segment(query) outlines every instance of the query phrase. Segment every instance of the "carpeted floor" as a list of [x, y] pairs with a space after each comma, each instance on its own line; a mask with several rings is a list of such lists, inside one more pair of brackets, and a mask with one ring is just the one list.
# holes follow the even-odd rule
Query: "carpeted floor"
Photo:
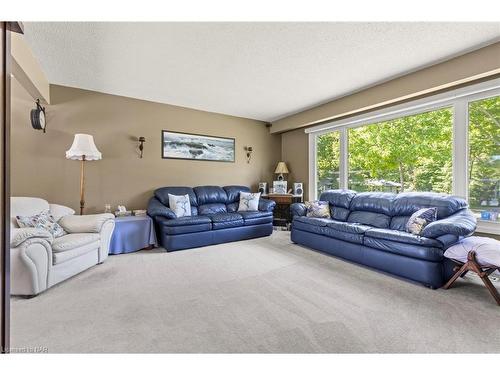
[[288, 232], [275, 232], [271, 237], [170, 253], [158, 250], [112, 256], [105, 262], [31, 299], [12, 298], [12, 347], [46, 347], [49, 352], [244, 352], [278, 353], [453, 352], [500, 352], [500, 309], [477, 280], [460, 281], [452, 290], [432, 290], [404, 281], [292, 244]]

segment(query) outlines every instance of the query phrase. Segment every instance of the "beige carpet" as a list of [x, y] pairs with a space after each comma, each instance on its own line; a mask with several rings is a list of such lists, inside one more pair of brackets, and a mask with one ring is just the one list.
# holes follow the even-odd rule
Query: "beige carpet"
[[484, 288], [473, 280], [461, 281], [451, 291], [432, 290], [407, 282], [292, 244], [288, 232], [276, 232], [270, 237], [171, 253], [158, 250], [113, 256], [105, 262], [31, 299], [12, 298], [12, 347], [46, 347], [49, 352], [261, 352], [287, 353], [406, 352], [500, 352], [500, 310]]

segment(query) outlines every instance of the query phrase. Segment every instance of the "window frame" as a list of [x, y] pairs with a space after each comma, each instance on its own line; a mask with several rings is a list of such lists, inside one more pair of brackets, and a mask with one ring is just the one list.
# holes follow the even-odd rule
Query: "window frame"
[[[451, 107], [453, 112], [452, 127], [452, 193], [467, 200], [469, 195], [469, 183], [467, 171], [469, 152], [469, 135], [468, 131], [469, 125], [469, 103], [491, 97], [500, 95], [500, 78], [492, 80], [415, 100], [339, 120], [333, 121], [305, 129], [305, 133], [308, 134], [309, 154], [309, 183], [308, 196], [311, 201], [317, 199], [317, 136], [339, 130], [340, 136], [339, 184], [340, 188], [348, 188], [349, 155], [348, 146], [348, 129], [369, 125], [399, 118]], [[478, 232], [498, 234], [500, 230], [500, 223], [478, 219]]]

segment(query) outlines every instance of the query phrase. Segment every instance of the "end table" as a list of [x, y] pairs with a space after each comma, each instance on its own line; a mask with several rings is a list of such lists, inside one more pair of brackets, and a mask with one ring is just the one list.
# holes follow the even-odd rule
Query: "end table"
[[115, 228], [112, 236], [109, 250], [109, 254], [121, 254], [133, 252], [144, 249], [150, 249], [157, 246], [157, 240], [154, 225], [150, 216], [128, 216], [124, 217], [115, 217]]

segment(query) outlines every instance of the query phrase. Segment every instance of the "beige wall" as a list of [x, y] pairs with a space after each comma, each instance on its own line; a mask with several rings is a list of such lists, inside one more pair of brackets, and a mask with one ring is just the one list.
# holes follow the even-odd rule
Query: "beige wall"
[[286, 162], [290, 172], [290, 175], [288, 176], [289, 184], [295, 182], [302, 182], [304, 185], [304, 196], [306, 200], [308, 196], [308, 138], [303, 129], [299, 129], [294, 131], [288, 132], [282, 134], [282, 159]]
[[[273, 169], [280, 157], [281, 135], [271, 135], [263, 122], [127, 98], [60, 86], [51, 86], [51, 105], [47, 107], [48, 128], [46, 134], [32, 129], [29, 120], [29, 113], [33, 105], [33, 98], [13, 79], [12, 164], [12, 196], [37, 196], [78, 209], [79, 203], [79, 162], [65, 159], [65, 151], [70, 147], [75, 133], [87, 133], [93, 135], [97, 146], [103, 155], [103, 160], [86, 163], [86, 199], [88, 212], [102, 211], [105, 203], [123, 204], [133, 209], [144, 208], [154, 189], [162, 186], [177, 185], [192, 186], [210, 184], [217, 185], [234, 184], [251, 185], [254, 189], [259, 181], [271, 181]], [[236, 138], [236, 163], [162, 159], [161, 154], [161, 129]], [[138, 158], [136, 138], [140, 136], [146, 137], [144, 159]], [[245, 145], [252, 146], [254, 150], [251, 162], [247, 164], [244, 149]]]
[[500, 73], [500, 42], [488, 46], [417, 71], [327, 103], [299, 113], [283, 118], [272, 123], [271, 133], [283, 132], [328, 121], [393, 104], [426, 95], [430, 95], [442, 90], [453, 88], [457, 86], [483, 79], [496, 76]]

